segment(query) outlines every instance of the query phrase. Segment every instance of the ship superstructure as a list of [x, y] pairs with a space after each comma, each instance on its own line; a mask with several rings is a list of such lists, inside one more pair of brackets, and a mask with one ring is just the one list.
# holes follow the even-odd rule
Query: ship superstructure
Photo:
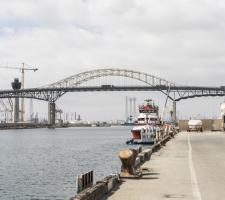
[[161, 121], [159, 117], [159, 107], [155, 105], [152, 99], [147, 99], [144, 104], [140, 105], [139, 108], [139, 115], [136, 120], [135, 127], [131, 130], [132, 134], [132, 139], [126, 142], [129, 144], [129, 143], [134, 144], [152, 144], [156, 142], [159, 135], [161, 135], [163, 128], [162, 130], [162, 125]]

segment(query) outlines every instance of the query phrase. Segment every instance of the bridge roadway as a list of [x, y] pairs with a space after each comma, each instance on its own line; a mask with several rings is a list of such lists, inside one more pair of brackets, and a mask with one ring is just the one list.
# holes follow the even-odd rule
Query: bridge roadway
[[165, 147], [158, 152], [152, 155], [151, 160], [144, 164], [144, 167], [150, 168], [150, 173], [139, 180], [127, 180], [110, 196], [105, 198], [105, 200], [152, 200], [175, 199], [198, 200], [221, 200], [225, 199], [225, 133], [221, 132], [188, 133], [184, 132], [179, 134], [173, 139], [168, 142]]
[[[108, 91], [160, 91], [168, 96], [171, 100], [178, 101], [184, 99], [197, 97], [208, 96], [225, 96], [225, 87], [223, 86], [218, 87], [198, 86], [171, 86], [161, 85], [145, 86], [147, 85], [141, 86], [123, 86], [105, 85], [100, 86], [84, 86], [62, 87], [52, 87], [32, 88], [17, 90], [0, 90], [0, 98], [32, 98], [46, 101], [50, 102], [54, 102], [63, 95], [68, 92], [85, 92]], [[175, 95], [174, 97], [170, 96], [170, 93], [173, 93]]]
[[63, 95], [68, 92], [85, 92], [108, 91], [160, 91], [164, 94], [171, 100], [173, 101], [173, 120], [176, 121], [176, 102], [184, 99], [197, 97], [218, 96], [225, 96], [225, 86], [215, 87], [186, 86], [163, 85], [135, 86], [117, 86], [111, 85], [91, 86], [87, 87], [77, 86], [63, 87], [57, 84], [56, 86], [48, 87], [37, 88], [33, 88], [18, 90], [0, 90], [0, 98], [32, 98], [49, 102], [48, 113], [49, 118], [48, 119], [50, 125], [55, 126], [55, 102]]

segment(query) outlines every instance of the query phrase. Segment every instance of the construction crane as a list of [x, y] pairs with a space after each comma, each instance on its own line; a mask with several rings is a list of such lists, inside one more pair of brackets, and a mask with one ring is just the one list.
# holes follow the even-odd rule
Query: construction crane
[[[0, 65], [0, 68], [10, 69], [14, 69], [22, 71], [21, 72], [21, 80], [22, 82], [21, 86], [23, 90], [25, 87], [25, 71], [33, 71], [35, 72], [39, 69], [37, 68], [30, 68], [30, 66], [24, 63], [23, 62], [21, 67], [15, 67], [3, 66], [1, 67]], [[25, 107], [24, 102], [24, 98], [22, 98], [21, 101], [21, 121], [24, 121]]]

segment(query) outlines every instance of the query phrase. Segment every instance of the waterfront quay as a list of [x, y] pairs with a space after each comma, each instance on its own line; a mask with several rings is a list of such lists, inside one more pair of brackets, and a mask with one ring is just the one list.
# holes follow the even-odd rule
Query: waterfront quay
[[121, 184], [112, 192], [103, 199], [106, 200], [117, 200], [121, 199], [132, 200], [146, 200], [177, 199], [200, 200], [202, 199], [207, 200], [220, 200], [224, 199], [225, 193], [224, 189], [225, 181], [224, 168], [225, 170], [225, 136], [224, 132], [211, 132], [206, 132], [201, 133], [193, 132], [190, 133], [186, 132], [182, 132], [176, 135], [174, 139], [170, 140], [165, 146], [151, 156], [151, 160], [146, 162], [141, 166], [148, 168], [150, 172], [138, 179], [123, 179]]

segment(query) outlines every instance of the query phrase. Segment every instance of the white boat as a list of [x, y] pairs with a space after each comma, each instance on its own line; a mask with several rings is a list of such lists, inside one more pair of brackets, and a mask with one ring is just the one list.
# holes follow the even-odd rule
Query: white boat
[[132, 134], [132, 138], [126, 142], [128, 143], [126, 144], [153, 144], [159, 140], [163, 135], [164, 131], [165, 132], [163, 128], [162, 123], [159, 117], [159, 108], [154, 103], [151, 99], [145, 100], [146, 102], [147, 103], [140, 106], [139, 107], [139, 115], [135, 124], [135, 127], [131, 130]]

